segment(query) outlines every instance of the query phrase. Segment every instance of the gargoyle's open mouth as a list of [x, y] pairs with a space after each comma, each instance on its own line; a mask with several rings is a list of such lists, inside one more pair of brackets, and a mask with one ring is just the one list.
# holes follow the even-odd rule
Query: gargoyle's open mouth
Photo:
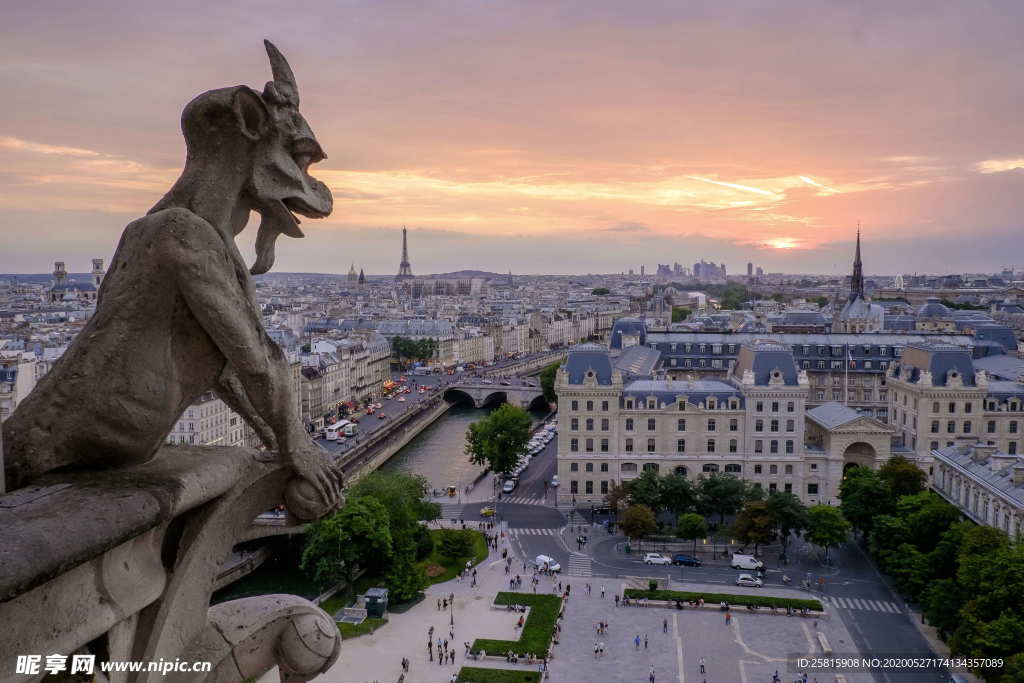
[[[312, 206], [307, 201], [300, 197], [289, 197], [282, 200], [282, 202], [285, 206], [293, 215], [298, 214], [310, 218], [323, 218], [329, 215], [331, 210], [329, 207], [325, 209]], [[296, 223], [300, 222], [296, 217]]]

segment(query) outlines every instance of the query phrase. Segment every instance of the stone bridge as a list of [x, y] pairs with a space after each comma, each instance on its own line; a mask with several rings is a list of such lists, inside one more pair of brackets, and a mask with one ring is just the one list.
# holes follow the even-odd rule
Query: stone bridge
[[526, 384], [521, 381], [515, 381], [510, 385], [503, 385], [495, 381], [491, 383], [470, 380], [461, 382], [446, 389], [443, 395], [445, 399], [454, 402], [470, 400], [476, 408], [480, 408], [505, 402], [527, 410], [534, 408], [547, 408], [547, 403], [539, 386], [535, 387]]

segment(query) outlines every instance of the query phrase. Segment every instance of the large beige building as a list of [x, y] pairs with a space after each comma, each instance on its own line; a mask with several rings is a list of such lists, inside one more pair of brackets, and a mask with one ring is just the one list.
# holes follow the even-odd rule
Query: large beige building
[[[877, 466], [887, 458], [891, 428], [872, 418], [860, 419], [856, 412], [838, 404], [826, 404], [817, 419], [806, 411], [808, 374], [798, 368], [788, 347], [778, 342], [759, 340], [742, 345], [736, 363], [724, 380], [653, 378], [654, 362], [643, 363], [631, 352], [614, 361], [604, 348], [590, 343], [573, 348], [557, 374], [556, 389], [559, 397], [558, 498], [560, 504], [600, 504], [614, 483], [629, 481], [645, 471], [682, 474], [692, 479], [715, 472], [731, 473], [768, 491], [791, 491], [809, 504], [835, 502], [844, 467], [851, 463]], [[882, 453], [868, 461], [860, 444], [866, 440], [877, 443]], [[814, 434], [813, 442], [805, 446], [809, 424]]]
[[243, 419], [210, 391], [202, 395], [185, 410], [167, 437], [167, 443], [176, 444], [223, 446], [243, 446]]

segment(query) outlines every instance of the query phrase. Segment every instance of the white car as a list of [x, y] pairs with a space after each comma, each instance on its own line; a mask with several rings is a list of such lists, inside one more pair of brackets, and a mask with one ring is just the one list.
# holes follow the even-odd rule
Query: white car
[[735, 569], [752, 570], [762, 570], [765, 564], [753, 556], [744, 554], [734, 553], [731, 560], [730, 566]]
[[757, 587], [763, 587], [763, 581], [759, 578], [753, 576], [749, 574], [740, 574], [736, 580], [736, 586]]
[[560, 483], [559, 479], [557, 475], [554, 475], [551, 480], [550, 482], [550, 486], [554, 488], [558, 487]]
[[659, 553], [646, 553], [643, 560], [645, 564], [654, 565], [671, 565], [671, 560], [670, 558]]
[[553, 572], [558, 572], [561, 568], [559, 563], [549, 556], [543, 555], [538, 555], [535, 559], [535, 564], [538, 569], [546, 569]]
[[505, 481], [502, 487], [502, 492], [506, 494], [511, 493], [515, 488], [517, 483], [515, 479], [509, 479]]

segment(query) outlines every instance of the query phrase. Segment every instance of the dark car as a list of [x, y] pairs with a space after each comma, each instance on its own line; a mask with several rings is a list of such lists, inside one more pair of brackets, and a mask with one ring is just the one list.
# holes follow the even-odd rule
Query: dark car
[[687, 554], [676, 554], [673, 558], [673, 564], [677, 566], [692, 566], [697, 567], [701, 566], [701, 561]]

